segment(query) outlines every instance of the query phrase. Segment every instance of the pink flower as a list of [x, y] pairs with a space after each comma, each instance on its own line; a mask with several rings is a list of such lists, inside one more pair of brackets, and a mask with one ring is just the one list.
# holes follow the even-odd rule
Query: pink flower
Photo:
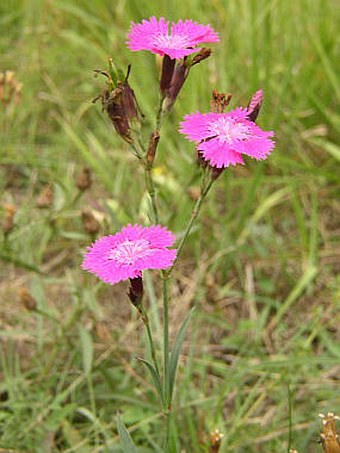
[[186, 115], [180, 125], [180, 132], [186, 136], [190, 141], [198, 143], [197, 149], [204, 159], [213, 167], [222, 168], [237, 164], [243, 164], [242, 153], [258, 160], [265, 159], [274, 147], [274, 142], [269, 138], [274, 135], [272, 131], [264, 131], [253, 122], [248, 119], [249, 111], [240, 107], [226, 113], [208, 113], [202, 114], [198, 112]]
[[171, 266], [176, 256], [176, 249], [167, 249], [175, 242], [175, 236], [164, 227], [157, 225], [153, 225], [149, 227], [143, 227], [136, 224], [132, 226], [128, 225], [119, 232], [114, 235], [105, 236], [99, 239], [89, 247], [84, 257], [82, 268], [97, 275], [100, 279], [106, 283], [114, 284], [119, 282], [119, 281], [141, 277], [141, 271], [148, 269], [165, 269]]
[[167, 55], [172, 59], [179, 59], [190, 54], [194, 53], [200, 49], [196, 47], [199, 43], [206, 42], [219, 42], [219, 35], [208, 25], [202, 25], [190, 20], [180, 20], [176, 23], [172, 22], [169, 35], [169, 22], [162, 17], [158, 20], [153, 16], [148, 20], [143, 19], [141, 23], [136, 24], [132, 22], [127, 38], [127, 45], [131, 51], [147, 50], [151, 52], [162, 56]]

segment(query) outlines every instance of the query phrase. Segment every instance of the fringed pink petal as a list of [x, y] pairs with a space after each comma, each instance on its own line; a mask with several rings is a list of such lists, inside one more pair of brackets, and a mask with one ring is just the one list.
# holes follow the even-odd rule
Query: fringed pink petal
[[164, 227], [157, 225], [153, 225], [149, 227], [143, 227], [137, 224], [133, 225], [129, 224], [116, 234], [103, 237], [99, 239], [88, 248], [82, 264], [82, 268], [97, 275], [100, 279], [106, 283], [114, 284], [120, 281], [141, 276], [141, 271], [148, 269], [165, 269], [171, 266], [176, 256], [176, 249], [167, 249], [175, 242], [175, 236]]

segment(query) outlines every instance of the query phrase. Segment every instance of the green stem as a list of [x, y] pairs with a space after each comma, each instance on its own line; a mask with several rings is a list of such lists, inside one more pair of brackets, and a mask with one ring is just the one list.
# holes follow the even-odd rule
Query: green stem
[[[145, 173], [145, 177], [146, 187], [151, 201], [151, 205], [153, 214], [153, 219], [158, 225], [159, 221], [159, 217], [157, 204], [156, 199], [156, 194], [154, 182], [152, 174], [153, 162], [153, 158], [149, 163], [147, 153], [143, 161], [144, 169]], [[159, 133], [162, 123], [163, 114], [162, 111], [163, 98], [160, 96], [159, 106], [156, 117], [156, 128], [154, 133], [159, 134]], [[151, 142], [154, 140], [154, 134], [151, 134], [149, 146], [154, 146], [154, 153], [157, 147], [158, 141], [155, 143]], [[160, 138], [158, 134], [158, 139]]]
[[214, 180], [210, 179], [210, 181], [206, 184], [206, 175], [204, 174], [202, 182], [201, 191], [199, 198], [198, 198], [194, 207], [192, 213], [191, 217], [188, 223], [184, 234], [178, 246], [177, 250], [177, 254], [172, 266], [167, 272], [170, 275], [180, 256], [184, 245], [191, 230], [193, 225], [199, 214], [202, 204], [210, 189], [214, 181]]
[[164, 116], [162, 109], [164, 97], [160, 96], [159, 105], [156, 117], [156, 130], [159, 132], [161, 128], [162, 124], [163, 114]]
[[169, 370], [169, 318], [168, 314], [169, 298], [169, 276], [162, 270], [163, 286], [163, 337], [164, 359], [164, 400], [167, 406], [166, 409], [168, 409], [168, 405], [172, 403], [169, 401], [170, 393]]
[[169, 360], [169, 318], [168, 314], [169, 300], [169, 290], [170, 276], [163, 271], [162, 270], [163, 286], [163, 318], [164, 336], [163, 340], [164, 356], [164, 361], [163, 365], [164, 371], [164, 380], [163, 384], [164, 392], [164, 405], [163, 409], [165, 426], [164, 449], [165, 453], [169, 452], [170, 434], [170, 428], [171, 406], [172, 404], [170, 392]]
[[170, 435], [171, 415], [171, 411], [169, 410], [164, 412], [165, 433], [164, 442], [164, 453], [169, 453], [170, 451]]
[[138, 148], [134, 142], [130, 143], [131, 148], [132, 148], [136, 157], [140, 160], [144, 157], [143, 156], [144, 149], [141, 141], [139, 141], [139, 144], [140, 148]]
[[157, 204], [156, 199], [156, 194], [153, 177], [152, 176], [152, 166], [151, 166], [147, 164], [145, 166], [145, 180], [148, 193], [151, 201], [151, 205], [154, 219], [153, 219], [158, 225], [159, 221], [159, 217]]
[[146, 311], [143, 305], [139, 305], [141, 306], [138, 306], [138, 309], [141, 314], [142, 319], [144, 324], [146, 328], [148, 338], [150, 349], [152, 360], [158, 375], [160, 375], [159, 371], [158, 360], [157, 362], [156, 352], [150, 327], [149, 319]]

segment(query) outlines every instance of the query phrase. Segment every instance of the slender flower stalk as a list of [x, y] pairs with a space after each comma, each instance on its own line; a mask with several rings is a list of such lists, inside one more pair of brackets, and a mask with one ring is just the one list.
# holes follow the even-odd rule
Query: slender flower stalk
[[[170, 451], [170, 437], [171, 415], [171, 407], [172, 403], [170, 393], [169, 364], [170, 349], [169, 348], [169, 312], [170, 290], [170, 274], [168, 274], [164, 271], [161, 271], [163, 282], [163, 405], [164, 427], [164, 452], [167, 453]], [[155, 186], [152, 173], [153, 163], [154, 163], [155, 151], [158, 143], [158, 139], [154, 151], [152, 151], [153, 156], [149, 163], [147, 162], [144, 166], [146, 186], [151, 201], [152, 215], [157, 224], [159, 221], [159, 216], [157, 204]], [[162, 112], [160, 108], [156, 120], [158, 138], [161, 124]], [[150, 345], [152, 341], [152, 333], [148, 330]], [[153, 137], [150, 137], [149, 151], [152, 146]]]
[[141, 315], [142, 320], [145, 326], [149, 343], [151, 356], [156, 371], [159, 376], [160, 374], [159, 367], [157, 358], [156, 351], [152, 335], [150, 327], [149, 319], [146, 311], [143, 305], [141, 304], [138, 308], [139, 311]]
[[170, 298], [170, 287], [169, 282], [170, 284], [169, 278], [170, 278], [169, 274], [165, 274], [163, 271], [162, 275], [163, 283], [163, 305], [164, 311], [163, 315], [164, 319], [164, 340], [163, 344], [164, 350], [164, 386], [165, 400], [168, 406], [167, 409], [169, 409], [170, 402], [169, 399], [170, 392], [169, 387], [169, 321], [168, 310]]
[[171, 267], [163, 272], [163, 274], [170, 276], [174, 268], [177, 263], [182, 251], [186, 241], [195, 222], [198, 217], [204, 200], [208, 194], [215, 180], [210, 176], [208, 171], [204, 170], [203, 172], [201, 184], [200, 194], [195, 204], [190, 218], [185, 229], [185, 231], [178, 245], [176, 257]]
[[152, 165], [145, 165], [144, 167], [146, 187], [150, 198], [151, 204], [153, 221], [156, 223], [159, 223], [159, 217], [157, 203], [155, 186], [152, 174]]

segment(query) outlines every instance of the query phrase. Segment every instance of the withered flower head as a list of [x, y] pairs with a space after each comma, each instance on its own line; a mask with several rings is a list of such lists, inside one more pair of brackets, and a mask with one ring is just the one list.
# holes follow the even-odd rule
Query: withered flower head
[[220, 432], [220, 430], [219, 429], [215, 429], [214, 431], [210, 433], [210, 439], [209, 452], [211, 453], [215, 453], [219, 452], [222, 440], [223, 440], [224, 434]]
[[81, 218], [84, 229], [88, 234], [94, 235], [99, 232], [100, 228], [100, 224], [99, 222], [94, 215], [91, 209], [87, 208], [86, 208], [82, 210], [81, 214]]
[[128, 66], [128, 70], [125, 77], [119, 70], [116, 69], [111, 58], [109, 62], [110, 66], [109, 71], [101, 71], [97, 70], [96, 72], [105, 75], [107, 78], [107, 89], [94, 99], [93, 103], [99, 99], [101, 100], [103, 109], [106, 111], [114, 126], [118, 134], [128, 143], [133, 143], [133, 128], [139, 125], [140, 121], [136, 99], [133, 91], [128, 82], [128, 78], [130, 71], [130, 65]]
[[14, 226], [14, 217], [16, 212], [16, 208], [14, 205], [10, 204], [6, 204], [3, 206], [4, 212], [4, 216], [2, 224], [2, 229], [5, 235], [7, 235], [13, 230]]
[[324, 453], [340, 453], [340, 446], [339, 437], [336, 431], [336, 427], [335, 422], [336, 420], [340, 420], [339, 416], [334, 415], [331, 411], [326, 416], [322, 414], [318, 414], [322, 419], [322, 432], [320, 435], [320, 439]]
[[13, 71], [8, 70], [3, 73], [0, 73], [0, 101], [4, 106], [6, 110], [12, 106], [17, 106], [20, 101], [20, 98], [23, 85], [16, 80], [15, 75]]
[[53, 190], [50, 184], [48, 184], [44, 186], [36, 200], [36, 204], [38, 208], [47, 208], [51, 206], [53, 202]]
[[37, 302], [30, 293], [25, 287], [20, 287], [17, 292], [19, 303], [25, 307], [28, 311], [32, 311], [36, 309], [37, 306]]
[[218, 113], [223, 113], [229, 104], [231, 100], [232, 96], [231, 94], [221, 93], [220, 94], [217, 90], [213, 90], [212, 93], [212, 99], [210, 103], [211, 108], [211, 112]]
[[92, 176], [91, 169], [88, 167], [83, 167], [82, 171], [79, 174], [76, 179], [76, 185], [80, 191], [84, 191], [90, 188], [92, 184]]

